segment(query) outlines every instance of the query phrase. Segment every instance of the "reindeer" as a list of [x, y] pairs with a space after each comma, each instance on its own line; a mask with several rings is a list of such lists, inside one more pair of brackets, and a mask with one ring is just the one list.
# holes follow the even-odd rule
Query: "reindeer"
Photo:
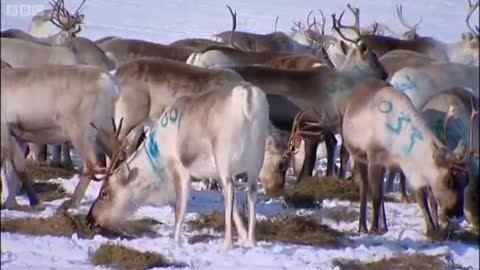
[[175, 41], [167, 45], [169, 46], [186, 48], [191, 50], [195, 52], [200, 52], [210, 47], [224, 47], [222, 46], [228, 47], [226, 44], [218, 42], [212, 41], [214, 40], [199, 38], [185, 38], [187, 39], [183, 39]]
[[234, 83], [242, 80], [240, 76], [229, 70], [215, 70], [203, 69], [172, 60], [159, 58], [153, 59], [140, 59], [131, 61], [119, 67], [114, 73], [115, 78], [121, 92], [118, 100], [115, 106], [115, 118], [118, 126], [120, 119], [123, 119], [123, 128], [119, 134], [119, 139], [122, 140], [128, 136], [126, 148], [126, 153], [130, 154], [135, 150], [144, 128], [152, 126], [160, 117], [169, 104], [179, 95], [189, 95], [203, 92], [215, 86]]
[[[192, 53], [186, 61], [186, 63], [197, 66], [206, 68], [211, 67], [226, 67], [231, 66], [254, 65], [272, 65], [268, 62], [276, 61], [280, 58], [289, 58], [289, 61], [304, 61], [299, 58], [305, 58], [304, 56], [300, 57], [298, 54], [282, 53], [266, 51], [258, 52], [245, 52], [237, 49], [225, 47], [208, 47], [205, 51]], [[310, 59], [314, 58], [316, 63], [330, 65], [332, 65], [325, 50], [321, 50], [310, 57]]]
[[[212, 178], [221, 179], [225, 197], [225, 237], [221, 250], [226, 251], [232, 249], [232, 216], [241, 239], [247, 247], [255, 246], [255, 211], [257, 182], [264, 157], [265, 142], [268, 126], [268, 103], [261, 89], [249, 83], [240, 82], [227, 87], [214, 87], [197, 95], [180, 96], [168, 107], [150, 132], [141, 147], [128, 159], [109, 169], [105, 183], [87, 215], [87, 220], [90, 224], [102, 226], [118, 223], [130, 216], [139, 206], [150, 201], [162, 203], [168, 201], [175, 194], [176, 207], [174, 236], [175, 242], [179, 243], [188, 200], [191, 178]], [[248, 183], [248, 233], [245, 232], [234, 198], [233, 181], [241, 175], [246, 176]]]
[[[465, 161], [469, 154], [459, 143], [453, 152], [448, 152], [446, 147], [432, 132], [408, 97], [385, 82], [376, 80], [369, 80], [357, 86], [354, 93], [347, 102], [343, 125], [343, 141], [354, 160], [354, 164], [357, 174], [356, 180], [360, 182], [361, 198], [359, 232], [366, 232], [366, 200], [368, 185], [372, 196], [373, 216], [370, 232], [380, 232], [379, 224], [380, 210], [383, 202], [383, 176], [386, 168], [401, 168], [412, 186], [417, 192], [417, 200], [424, 215], [427, 227], [427, 235], [438, 229], [432, 221], [431, 214], [426, 203], [426, 190], [430, 190], [438, 202], [443, 215], [449, 218], [460, 216], [463, 205], [463, 193], [466, 182], [453, 179], [452, 175], [465, 166]], [[414, 158], [421, 158], [422, 166], [418, 166], [418, 161]], [[368, 129], [364, 129], [364, 123], [371, 123]], [[385, 217], [383, 212], [384, 229], [386, 230]]]
[[[345, 26], [339, 25], [343, 28], [349, 29], [357, 33], [357, 38], [355, 39], [350, 38], [341, 32], [337, 32], [344, 40], [355, 44], [359, 38], [380, 57], [392, 50], [409, 50], [422, 53], [436, 60], [444, 62], [448, 62], [449, 60], [446, 50], [445, 44], [435, 39], [428, 37], [419, 37], [409, 40], [405, 40], [384, 36], [372, 34], [362, 34], [359, 27], [359, 9], [347, 5], [348, 9], [353, 13], [354, 18], [354, 22], [353, 26]], [[344, 14], [344, 12], [342, 12], [339, 18], [339, 22]]]
[[273, 68], [279, 69], [298, 70], [307, 70], [315, 67], [322, 66], [327, 66], [333, 68], [335, 67], [328, 57], [329, 56], [325, 54], [321, 59], [316, 57], [312, 55], [292, 55], [275, 58], [264, 63], [259, 65], [267, 66]]
[[[478, 201], [477, 191], [479, 172], [479, 164], [478, 160], [479, 152], [479, 144], [478, 140], [479, 132], [479, 121], [472, 121], [478, 113], [478, 97], [476, 97], [469, 91], [463, 88], [453, 88], [445, 91], [442, 91], [431, 98], [421, 109], [423, 117], [434, 134], [440, 140], [450, 149], [452, 149], [461, 142], [465, 142], [469, 141], [471, 152], [477, 159], [466, 159], [466, 171], [457, 173], [454, 177], [459, 179], [468, 177], [469, 182], [465, 190], [465, 204], [464, 213], [470, 223], [478, 225], [478, 219], [477, 208], [475, 201]], [[434, 215], [434, 219], [438, 225], [438, 218], [436, 215], [436, 206], [434, 202], [430, 203]]]
[[[241, 75], [244, 79], [257, 85], [269, 95], [280, 95], [286, 98], [301, 110], [313, 117], [313, 122], [318, 122], [315, 127], [325, 130], [324, 134], [331, 138], [340, 131], [344, 102], [345, 98], [350, 95], [355, 84], [371, 76], [381, 79], [385, 79], [387, 74], [377, 57], [361, 40], [357, 45], [350, 50], [344, 63], [338, 70], [327, 67], [317, 67], [310, 70], [301, 71], [291, 70], [282, 70], [256, 66], [232, 67], [232, 69]], [[334, 146], [335, 142], [332, 138], [327, 144], [327, 148], [329, 164], [327, 171], [333, 171], [333, 162]], [[345, 168], [346, 152], [342, 150], [342, 168]], [[332, 16], [336, 29], [340, 30], [334, 15]]]
[[12, 68], [10, 64], [2, 60], [1, 61], [1, 67], [2, 71], [4, 69], [8, 69]]
[[[44, 10], [40, 12], [32, 17], [28, 32], [32, 36], [40, 38], [47, 38], [58, 33], [59, 29], [58, 26], [52, 23], [51, 18], [53, 16], [57, 13], [56, 6], [64, 10], [64, 1], [56, 2], [50, 4], [54, 8]], [[80, 31], [80, 24], [82, 24], [84, 19], [84, 15], [80, 14], [77, 18], [72, 18], [71, 13], [61, 12], [58, 17], [59, 21], [63, 23], [70, 20], [74, 19], [78, 22], [74, 26], [73, 32]], [[83, 1], [77, 10], [83, 5], [85, 1]]]
[[392, 50], [383, 55], [379, 60], [388, 72], [389, 76], [387, 79], [389, 81], [396, 72], [401, 69], [405, 67], [413, 67], [413, 68], [422, 66], [427, 64], [438, 63], [440, 62], [423, 54], [412, 51], [406, 50]]
[[479, 1], [472, 5], [470, 1], [468, 0], [468, 11], [465, 22], [470, 32], [462, 33], [460, 41], [455, 43], [447, 44], [446, 49], [448, 56], [451, 62], [453, 62], [478, 66], [480, 62], [479, 58], [479, 54], [480, 32], [478, 27], [475, 28], [471, 26], [469, 22], [470, 18], [473, 13], [479, 6]]
[[109, 57], [114, 62], [116, 67], [133, 60], [141, 58], [163, 58], [175, 60], [182, 62], [186, 61], [190, 54], [194, 52], [192, 49], [181, 47], [165, 45], [148, 41], [133, 39], [125, 39], [112, 39], [101, 43], [99, 46]]
[[455, 87], [462, 87], [471, 89], [472, 93], [478, 97], [480, 81], [478, 71], [478, 67], [468, 65], [453, 63], [432, 63], [416, 67], [406, 67], [395, 72], [391, 78], [390, 82], [397, 90], [405, 93], [412, 101], [415, 107], [419, 108], [434, 95], [443, 89], [449, 89]]
[[[40, 201], [34, 189], [32, 180], [28, 175], [26, 171], [26, 161], [23, 152], [15, 138], [12, 135], [9, 126], [4, 120], [3, 116], [2, 114], [1, 129], [1, 151], [0, 155], [1, 159], [0, 166], [2, 169], [2, 198], [5, 190], [9, 191], [7, 197], [6, 195], [4, 206], [8, 209], [14, 209], [18, 207], [15, 197], [18, 191], [18, 186], [14, 177], [17, 177], [26, 189], [29, 202], [31, 206], [40, 206]], [[9, 71], [2, 70], [2, 74]], [[3, 89], [2, 91], [2, 99], [3, 97]], [[2, 101], [2, 109], [4, 105]]]
[[[2, 121], [11, 129], [11, 134], [21, 142], [34, 142], [42, 144], [62, 144], [69, 140], [78, 151], [83, 162], [83, 171], [80, 182], [77, 186], [71, 200], [65, 202], [61, 209], [78, 206], [89, 183], [93, 166], [100, 166], [104, 155], [111, 156], [111, 143], [99, 136], [95, 130], [90, 129], [90, 122], [109, 131], [113, 129], [112, 122], [114, 107], [119, 92], [112, 76], [98, 68], [84, 65], [69, 66], [55, 65], [45, 65], [41, 68], [23, 68], [5, 69], [1, 71]], [[35, 100], [35, 103], [25, 107], [25, 100]]]

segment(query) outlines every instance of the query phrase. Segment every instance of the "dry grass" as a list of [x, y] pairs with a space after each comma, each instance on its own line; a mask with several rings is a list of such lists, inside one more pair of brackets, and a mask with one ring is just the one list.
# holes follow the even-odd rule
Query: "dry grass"
[[219, 238], [215, 236], [210, 234], [199, 234], [197, 235], [193, 235], [193, 236], [189, 238], [188, 242], [191, 244], [199, 243], [204, 242], [208, 242], [211, 240]]
[[46, 180], [60, 178], [64, 178], [68, 179], [72, 177], [73, 175], [78, 173], [78, 171], [72, 168], [66, 168], [56, 167], [45, 165], [33, 165], [29, 164], [27, 167], [27, 173], [32, 179], [39, 180]]
[[461, 231], [457, 231], [453, 232], [448, 235], [448, 240], [453, 241], [459, 241], [468, 244], [476, 245], [480, 245], [480, 236], [478, 232], [474, 232], [465, 230]]
[[[335, 230], [323, 224], [319, 224], [309, 217], [291, 216], [258, 221], [256, 222], [256, 239], [262, 241], [281, 242], [295, 244], [328, 247], [336, 247], [346, 245], [347, 239], [343, 233]], [[224, 229], [224, 217], [223, 213], [213, 212], [214, 213], [201, 215], [198, 219], [189, 221], [188, 224], [192, 230], [199, 230], [207, 228], [223, 233]]]
[[135, 220], [129, 221], [115, 228], [106, 229], [92, 230], [86, 223], [84, 215], [75, 215], [63, 214], [45, 218], [29, 218], [7, 219], [1, 221], [1, 231], [33, 235], [72, 236], [75, 232], [79, 238], [91, 239], [98, 233], [109, 238], [123, 238], [130, 239], [146, 235], [151, 236], [156, 236], [156, 234], [152, 227], [156, 223], [149, 219]]
[[333, 208], [322, 208], [319, 212], [322, 219], [329, 219], [335, 221], [338, 225], [341, 221], [342, 222], [350, 223], [358, 220], [359, 215], [359, 211], [347, 206], [337, 206]]
[[317, 203], [325, 199], [334, 199], [354, 201], [359, 201], [359, 190], [353, 181], [342, 180], [334, 177], [318, 176], [313, 177], [306, 177], [298, 184], [291, 189], [284, 191], [285, 202], [290, 206], [298, 208], [309, 208], [318, 206]]
[[64, 198], [69, 196], [65, 190], [61, 185], [56, 183], [40, 182], [35, 182], [34, 185], [34, 189], [37, 191], [40, 201], [51, 201]]
[[360, 261], [342, 260], [336, 260], [334, 263], [339, 266], [341, 270], [393, 270], [391, 269], [400, 270], [411, 270], [426, 269], [444, 270], [448, 270], [452, 268], [444, 261], [441, 256], [430, 256], [419, 254], [415, 255], [404, 255], [388, 259], [384, 259], [376, 262], [365, 263]]
[[137, 250], [120, 245], [107, 243], [108, 244], [103, 244], [94, 252], [90, 256], [91, 264], [106, 266], [121, 269], [132, 269], [139, 270], [148, 269], [156, 267], [182, 267], [186, 266], [168, 259], [164, 255], [154, 252], [141, 252]]

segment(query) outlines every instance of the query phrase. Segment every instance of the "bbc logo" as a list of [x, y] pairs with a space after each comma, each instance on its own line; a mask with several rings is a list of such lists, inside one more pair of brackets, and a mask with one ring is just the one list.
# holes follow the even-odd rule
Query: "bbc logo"
[[[5, 14], [6, 16], [15, 17], [30, 17], [35, 15], [44, 10], [46, 8], [42, 5], [38, 5], [18, 4], [9, 4], [5, 5]], [[3, 18], [3, 13], [2, 16]]]

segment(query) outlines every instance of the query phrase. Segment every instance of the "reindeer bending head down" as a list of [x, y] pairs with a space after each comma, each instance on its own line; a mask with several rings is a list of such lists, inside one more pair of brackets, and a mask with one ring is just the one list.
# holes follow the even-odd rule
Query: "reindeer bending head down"
[[[448, 218], [461, 217], [463, 210], [463, 192], [466, 185], [465, 181], [459, 181], [453, 176], [465, 168], [465, 161], [470, 154], [461, 143], [450, 153], [444, 144], [434, 135], [408, 97], [404, 94], [396, 90], [387, 83], [376, 80], [368, 80], [358, 85], [354, 94], [348, 102], [343, 123], [343, 139], [348, 150], [354, 158], [357, 175], [360, 179], [361, 201], [359, 231], [366, 231], [366, 194], [369, 183], [371, 187], [373, 210], [373, 220], [370, 231], [379, 232], [378, 224], [383, 197], [383, 176], [386, 168], [396, 167], [401, 168], [414, 190], [426, 189], [432, 192], [440, 207], [442, 215]], [[418, 202], [423, 212], [427, 227], [427, 234], [436, 229], [431, 223], [432, 218], [424, 198], [419, 198]]]
[[[269, 123], [268, 104], [265, 94], [258, 87], [246, 82], [241, 82], [235, 86], [226, 88], [215, 88], [205, 93], [178, 97], [164, 113], [149, 133], [145, 141], [135, 153], [124, 162], [118, 162], [110, 170], [98, 197], [92, 206], [87, 216], [88, 222], [93, 225], [106, 226], [125, 220], [140, 206], [149, 202], [165, 203], [175, 198], [176, 204], [174, 239], [178, 244], [187, 207], [191, 177], [201, 179], [210, 178], [222, 180], [225, 202], [225, 239], [222, 249], [229, 250], [232, 246], [232, 214], [241, 239], [245, 241], [245, 246], [254, 246], [255, 212], [257, 181], [263, 163], [266, 137]], [[239, 215], [234, 199], [234, 181], [240, 174], [248, 177], [248, 203], [249, 213], [248, 236]]]

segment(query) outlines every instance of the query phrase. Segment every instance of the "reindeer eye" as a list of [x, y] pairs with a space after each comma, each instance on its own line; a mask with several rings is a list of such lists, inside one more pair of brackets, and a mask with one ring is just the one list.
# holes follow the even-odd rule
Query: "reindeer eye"
[[106, 198], [108, 195], [108, 191], [107, 190], [103, 190], [101, 193], [101, 198]]

